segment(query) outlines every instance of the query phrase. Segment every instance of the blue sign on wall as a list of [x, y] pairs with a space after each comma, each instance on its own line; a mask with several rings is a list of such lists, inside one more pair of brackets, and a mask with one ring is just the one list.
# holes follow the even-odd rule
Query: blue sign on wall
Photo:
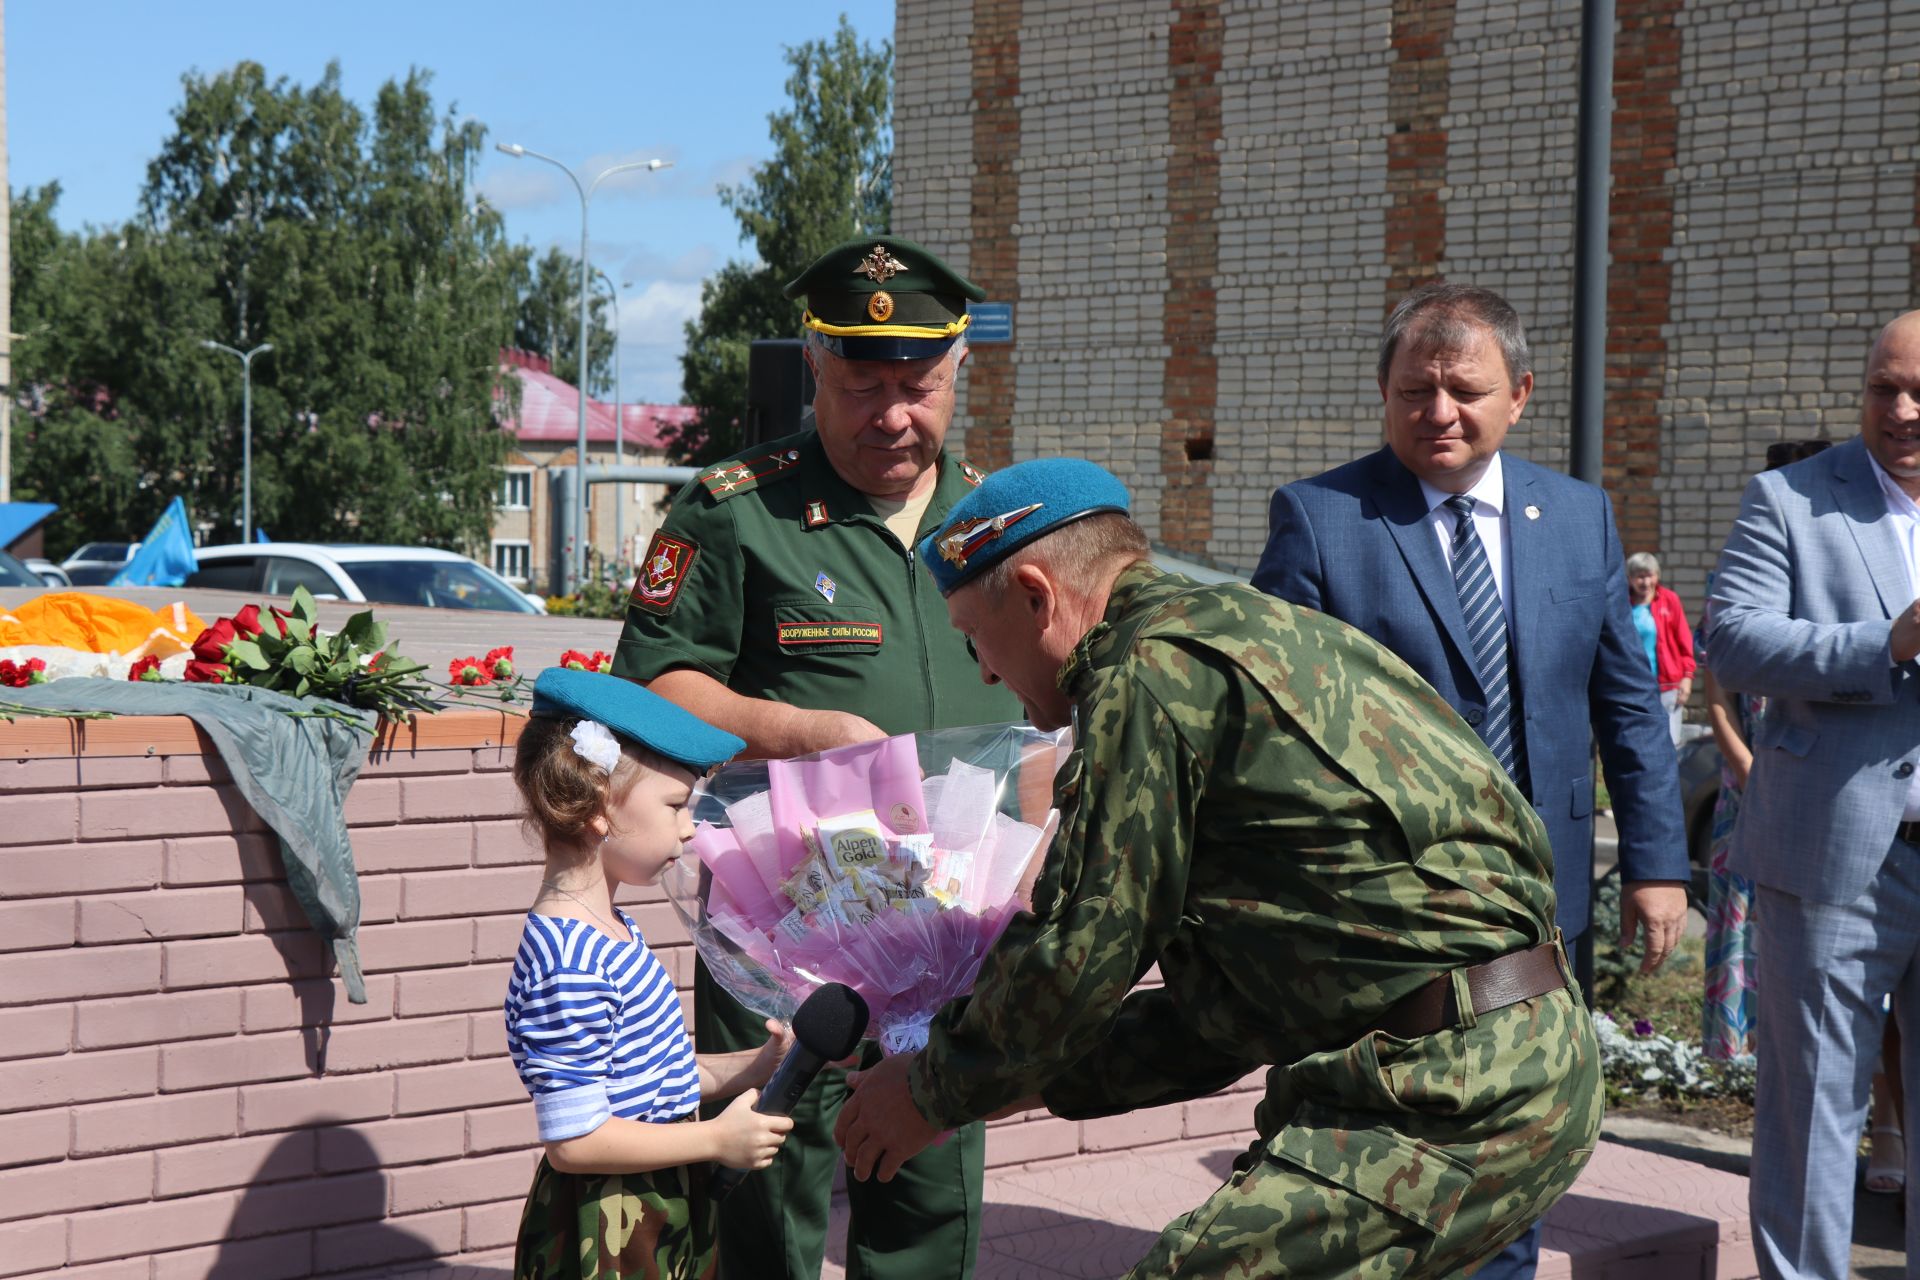
[[1013, 339], [1013, 327], [1012, 304], [983, 302], [970, 304], [969, 312], [972, 318], [967, 334], [970, 343], [1010, 343]]

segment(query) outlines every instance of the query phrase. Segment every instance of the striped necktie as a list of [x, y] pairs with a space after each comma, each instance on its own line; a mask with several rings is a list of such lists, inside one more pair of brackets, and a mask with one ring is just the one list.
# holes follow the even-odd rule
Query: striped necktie
[[1509, 640], [1505, 614], [1485, 549], [1473, 523], [1473, 498], [1456, 494], [1444, 502], [1456, 520], [1452, 542], [1452, 570], [1476, 666], [1488, 705], [1477, 730], [1490, 751], [1526, 794], [1524, 739], [1509, 679]]

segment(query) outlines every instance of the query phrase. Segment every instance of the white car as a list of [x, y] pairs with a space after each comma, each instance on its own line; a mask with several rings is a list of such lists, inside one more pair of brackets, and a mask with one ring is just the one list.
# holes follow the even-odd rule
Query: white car
[[68, 573], [63, 567], [43, 558], [33, 557], [21, 561], [49, 587], [67, 588], [73, 585]]
[[84, 586], [106, 584], [123, 569], [140, 547], [141, 542], [93, 541], [82, 545], [62, 561], [60, 567], [69, 579], [69, 585]]
[[413, 546], [322, 544], [271, 541], [197, 548], [198, 569], [185, 580], [188, 587], [241, 591], [285, 598], [301, 585], [318, 599], [545, 614], [544, 602], [523, 593], [485, 567], [454, 552]]

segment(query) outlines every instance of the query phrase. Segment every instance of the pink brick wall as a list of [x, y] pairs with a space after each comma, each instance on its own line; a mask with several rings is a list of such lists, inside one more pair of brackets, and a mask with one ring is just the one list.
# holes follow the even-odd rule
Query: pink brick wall
[[[348, 801], [363, 898], [361, 942], [369, 1003], [350, 1005], [281, 879], [272, 839], [234, 791], [217, 759], [196, 754], [0, 760], [0, 1277], [57, 1275], [63, 1280], [193, 1280], [200, 1277], [370, 1276], [433, 1258], [503, 1273], [535, 1155], [531, 1114], [507, 1056], [499, 1009], [524, 910], [536, 887], [538, 857], [519, 831], [506, 751], [488, 747], [391, 753], [371, 761]], [[1023, 1164], [1247, 1129], [1254, 1099], [1242, 1093], [1083, 1125], [1035, 1114], [997, 1123], [988, 1142], [989, 1165]], [[630, 908], [682, 987], [692, 979], [691, 947], [656, 891], [631, 894]]]

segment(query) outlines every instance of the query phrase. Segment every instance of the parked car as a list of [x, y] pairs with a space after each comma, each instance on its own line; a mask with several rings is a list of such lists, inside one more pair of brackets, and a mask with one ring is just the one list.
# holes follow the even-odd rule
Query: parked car
[[40, 587], [45, 585], [38, 576], [25, 563], [8, 553], [0, 550], [0, 587], [16, 587], [21, 586]]
[[60, 568], [66, 573], [70, 586], [104, 585], [130, 561], [141, 545], [137, 542], [109, 541], [92, 541], [82, 545], [62, 561]]
[[73, 584], [66, 570], [46, 559], [34, 557], [25, 559], [21, 562], [46, 585], [52, 587], [69, 587]]
[[544, 604], [524, 594], [485, 567], [455, 552], [410, 546], [322, 544], [271, 542], [198, 548], [198, 569], [186, 579], [186, 586], [257, 593], [270, 597], [285, 597], [302, 585], [317, 598], [421, 606], [544, 614]]

